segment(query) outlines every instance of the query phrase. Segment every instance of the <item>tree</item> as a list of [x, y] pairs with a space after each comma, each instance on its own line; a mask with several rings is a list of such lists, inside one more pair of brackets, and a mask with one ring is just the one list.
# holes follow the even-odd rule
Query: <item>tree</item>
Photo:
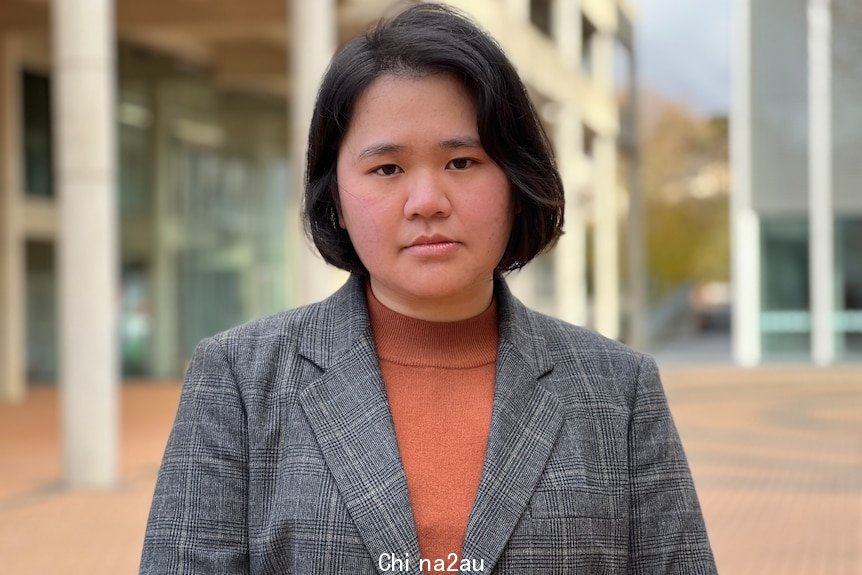
[[648, 110], [641, 116], [648, 119], [643, 133], [642, 152], [642, 169], [646, 199], [648, 265], [652, 282], [651, 297], [659, 300], [685, 283], [726, 282], [729, 277], [729, 215], [728, 126], [726, 118], [701, 119], [681, 106], [663, 101], [654, 96], [647, 99]]

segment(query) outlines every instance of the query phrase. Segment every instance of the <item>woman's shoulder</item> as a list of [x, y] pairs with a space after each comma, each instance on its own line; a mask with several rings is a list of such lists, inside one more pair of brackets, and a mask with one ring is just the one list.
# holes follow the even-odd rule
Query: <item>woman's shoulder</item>
[[264, 346], [268, 343], [281, 342], [286, 339], [291, 339], [300, 329], [307, 317], [314, 314], [313, 307], [320, 304], [313, 304], [285, 310], [268, 316], [255, 319], [230, 328], [210, 336], [227, 350], [244, 344], [251, 343]]
[[528, 349], [536, 355], [545, 356], [554, 363], [594, 361], [639, 365], [644, 358], [643, 354], [616, 340], [612, 339], [586, 327], [574, 324], [529, 308], [512, 294], [504, 282], [499, 282], [497, 294], [500, 308], [501, 336], [512, 341], [519, 349]]
[[540, 335], [540, 339], [554, 367], [545, 383], [555, 389], [563, 396], [567, 397], [575, 390], [593, 397], [603, 397], [612, 403], [628, 409], [633, 405], [639, 380], [644, 370], [653, 371], [655, 367], [654, 360], [648, 355], [632, 348], [619, 341], [607, 337], [587, 328], [536, 312], [531, 311], [529, 315], [534, 328]]
[[586, 327], [568, 322], [536, 311], [526, 309], [534, 328], [540, 335], [549, 352], [555, 357], [576, 355], [584, 358], [611, 359], [626, 362], [633, 361], [639, 363], [645, 358], [644, 354], [617, 340], [608, 337]]
[[643, 354], [618, 340], [610, 338], [584, 326], [573, 324], [554, 317], [538, 314], [538, 321], [543, 327], [545, 339], [559, 344], [565, 349], [571, 350], [573, 346], [581, 351], [588, 351], [595, 354], [608, 355], [613, 357], [642, 359]]
[[208, 341], [217, 343], [227, 356], [230, 364], [240, 368], [246, 367], [257, 368], [263, 364], [283, 364], [286, 360], [303, 357], [319, 364], [328, 357], [349, 346], [367, 327], [367, 314], [362, 297], [355, 297], [356, 286], [346, 286], [324, 300], [290, 309], [268, 316], [253, 320], [214, 335]]

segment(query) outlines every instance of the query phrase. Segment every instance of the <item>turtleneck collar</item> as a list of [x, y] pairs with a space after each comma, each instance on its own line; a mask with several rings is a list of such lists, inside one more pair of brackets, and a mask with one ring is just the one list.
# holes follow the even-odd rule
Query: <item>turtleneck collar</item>
[[478, 315], [464, 320], [451, 322], [436, 322], [412, 318], [393, 311], [378, 301], [366, 283], [365, 292], [370, 321], [379, 360], [417, 367], [472, 368], [495, 362], [499, 337], [496, 301], [495, 298], [486, 310]]

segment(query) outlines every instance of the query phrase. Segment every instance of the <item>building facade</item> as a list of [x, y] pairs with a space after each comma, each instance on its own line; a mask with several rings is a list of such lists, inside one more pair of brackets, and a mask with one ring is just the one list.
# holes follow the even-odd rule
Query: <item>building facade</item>
[[[205, 336], [250, 319], [326, 296], [341, 284], [345, 274], [328, 268], [309, 248], [298, 221], [301, 174], [307, 128], [319, 79], [336, 47], [393, 9], [386, 0], [245, 0], [241, 2], [204, 2], [188, 0], [0, 0], [0, 377], [0, 400], [23, 399], [29, 381], [58, 380], [62, 389], [67, 468], [71, 481], [110, 481], [116, 424], [116, 387], [121, 377], [175, 378], [181, 375], [196, 343]], [[636, 169], [632, 11], [626, 0], [474, 0], [450, 2], [471, 15], [499, 41], [526, 81], [556, 149], [568, 199], [566, 232], [556, 249], [510, 279], [514, 289], [529, 305], [575, 322], [590, 325], [612, 337], [638, 333], [638, 289], [622, 290], [618, 235], [622, 217], [638, 225]], [[87, 436], [108, 437], [94, 448]], [[628, 259], [636, 275], [639, 258]]]
[[735, 81], [732, 117], [733, 213], [734, 355], [739, 363], [750, 365], [769, 360], [811, 361], [817, 364], [862, 360], [862, 164], [859, 160], [862, 143], [862, 39], [862, 6], [856, 0], [738, 0], [735, 4]]

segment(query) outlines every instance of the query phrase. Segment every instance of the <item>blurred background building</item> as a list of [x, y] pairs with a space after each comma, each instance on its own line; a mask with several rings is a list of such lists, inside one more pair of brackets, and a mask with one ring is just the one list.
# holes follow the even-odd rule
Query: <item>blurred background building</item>
[[734, 290], [734, 357], [746, 366], [770, 359], [804, 360], [819, 364], [862, 359], [862, 161], [862, 4], [857, 0], [737, 0], [735, 14], [734, 96], [731, 121], [733, 173], [732, 215]]
[[[392, 9], [390, 0], [148, 0], [0, 0], [0, 379], [0, 400], [21, 401], [32, 382], [60, 382], [67, 471], [72, 482], [109, 482], [115, 449], [116, 389], [120, 377], [178, 378], [199, 339], [234, 325], [326, 296], [341, 284], [345, 274], [325, 268], [301, 233], [298, 214], [303, 156], [309, 118], [319, 79], [336, 48]], [[532, 307], [631, 341], [643, 337], [644, 278], [636, 126], [632, 9], [626, 0], [475, 0], [454, 2], [497, 38], [524, 78], [555, 147], [568, 198], [566, 233], [557, 248], [511, 278], [514, 290]]]

